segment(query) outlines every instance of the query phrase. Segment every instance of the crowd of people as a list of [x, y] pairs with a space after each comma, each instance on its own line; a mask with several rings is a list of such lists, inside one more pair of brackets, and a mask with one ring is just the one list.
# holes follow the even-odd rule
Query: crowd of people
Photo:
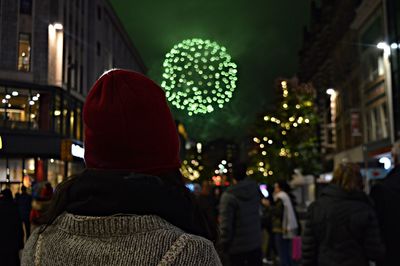
[[12, 266], [16, 265], [20, 265], [20, 253], [31, 233], [31, 229], [35, 229], [39, 224], [40, 219], [46, 211], [52, 197], [53, 189], [49, 182], [43, 182], [32, 185], [32, 192], [28, 193], [27, 187], [21, 185], [19, 190], [14, 197], [12, 191], [8, 188], [3, 189], [0, 194], [0, 250], [0, 265], [8, 265]]
[[175, 124], [162, 90], [158, 85], [141, 74], [124, 70], [112, 70], [102, 74], [89, 93], [84, 106], [83, 117], [85, 125], [85, 157], [86, 169], [80, 174], [70, 177], [56, 187], [55, 194], [49, 182], [33, 188], [30, 195], [23, 185], [14, 199], [10, 189], [2, 189], [0, 200], [0, 265], [19, 265], [20, 251], [24, 246], [21, 265], [241, 265], [256, 266], [265, 264], [286, 265], [342, 265], [363, 266], [374, 260], [380, 266], [391, 266], [400, 264], [396, 260], [397, 241], [400, 237], [398, 204], [400, 194], [399, 149], [394, 149], [393, 156], [397, 165], [383, 182], [373, 187], [370, 198], [363, 190], [363, 179], [357, 164], [344, 163], [335, 170], [333, 180], [309, 207], [304, 228], [296, 210], [296, 201], [287, 183], [283, 180], [275, 183], [269, 199], [264, 197], [255, 181], [246, 176], [246, 164], [235, 163], [231, 185], [222, 192], [220, 188], [214, 188], [207, 182], [196, 186], [195, 193], [191, 193], [186, 187], [180, 171], [179, 148], [179, 139]]

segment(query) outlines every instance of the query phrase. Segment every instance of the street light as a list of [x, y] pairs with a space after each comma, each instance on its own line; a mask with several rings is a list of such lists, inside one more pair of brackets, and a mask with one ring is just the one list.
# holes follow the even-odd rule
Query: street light
[[391, 55], [391, 46], [390, 46], [385, 42], [379, 42], [376, 47], [379, 49], [380, 49], [384, 51], [384, 54], [386, 58], [389, 57], [390, 53]]
[[326, 92], [327, 94], [332, 96], [333, 95], [335, 94], [335, 90], [332, 88], [330, 88], [326, 90]]
[[59, 30], [63, 30], [63, 25], [60, 23], [55, 23], [53, 24], [54, 28], [54, 29]]

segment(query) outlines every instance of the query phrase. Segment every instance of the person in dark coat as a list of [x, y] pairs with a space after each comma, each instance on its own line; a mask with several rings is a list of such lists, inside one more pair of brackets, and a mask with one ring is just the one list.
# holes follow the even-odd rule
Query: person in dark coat
[[398, 204], [400, 203], [400, 162], [399, 158], [400, 152], [400, 143], [396, 143], [393, 148], [392, 153], [394, 161], [395, 167], [388, 173], [383, 182], [372, 187], [370, 195], [374, 202], [382, 235], [386, 248], [386, 255], [384, 259], [378, 263], [378, 266], [390, 266], [399, 265], [399, 259], [398, 255], [400, 244], [399, 245], [400, 237], [400, 213]]
[[224, 252], [228, 254], [230, 259], [231, 265], [251, 265], [253, 266], [262, 265], [262, 253], [261, 249], [262, 241], [262, 232], [260, 212], [261, 193], [256, 182], [250, 179], [246, 178], [246, 165], [240, 164], [235, 167], [234, 176], [234, 185], [228, 188], [223, 194], [220, 203], [220, 230], [221, 232], [220, 239]]
[[359, 167], [355, 164], [351, 163], [344, 163], [335, 170], [332, 182], [322, 191], [319, 199], [310, 205], [307, 218], [303, 240], [303, 266], [315, 265], [324, 266], [365, 266], [369, 265], [369, 261], [376, 261], [384, 256], [384, 246], [381, 240], [377, 219], [371, 201], [363, 191], [363, 185]]
[[27, 189], [24, 185], [21, 188], [21, 194], [17, 195], [15, 200], [17, 204], [20, 216], [23, 223], [25, 227], [26, 237], [27, 238], [29, 238], [30, 234], [30, 215], [32, 207], [32, 196], [27, 193]]
[[217, 217], [216, 219], [217, 213], [217, 209], [216, 211], [217, 206], [217, 202], [213, 194], [212, 195], [211, 187], [208, 181], [204, 181], [202, 184], [201, 191], [199, 195], [197, 196], [197, 200], [200, 207], [208, 215], [211, 220], [217, 222]]
[[23, 234], [22, 223], [20, 219], [18, 209], [13, 201], [12, 192], [8, 189], [6, 189], [1, 192], [0, 197], [0, 265], [5, 265], [9, 266], [20, 265], [19, 258], [19, 250], [23, 248]]

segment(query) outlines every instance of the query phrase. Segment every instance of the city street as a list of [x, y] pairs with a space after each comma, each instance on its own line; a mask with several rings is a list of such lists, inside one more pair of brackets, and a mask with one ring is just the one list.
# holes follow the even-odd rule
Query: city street
[[222, 265], [226, 266], [297, 265], [398, 266], [397, 250], [400, 237], [400, 212], [396, 211], [400, 196], [400, 3], [396, 0], [342, 0], [270, 1], [186, 0], [164, 1], [86, 0], [1, 0], [0, 6], [0, 266], [25, 265]]

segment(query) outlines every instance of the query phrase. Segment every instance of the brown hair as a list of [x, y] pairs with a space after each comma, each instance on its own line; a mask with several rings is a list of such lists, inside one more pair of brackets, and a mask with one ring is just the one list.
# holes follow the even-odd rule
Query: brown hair
[[330, 183], [335, 184], [347, 191], [362, 190], [363, 188], [363, 179], [360, 171], [360, 167], [357, 164], [353, 163], [342, 163], [334, 172], [332, 181]]

